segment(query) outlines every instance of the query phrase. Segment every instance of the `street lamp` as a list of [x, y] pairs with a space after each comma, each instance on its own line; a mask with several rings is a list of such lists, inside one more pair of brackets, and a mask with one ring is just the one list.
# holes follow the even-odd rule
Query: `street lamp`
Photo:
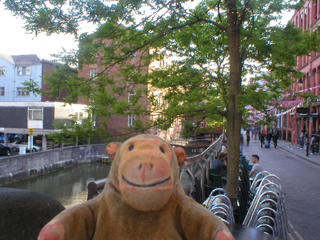
[[297, 83], [300, 88], [303, 84], [303, 81], [301, 77]]
[[[307, 108], [306, 127], [307, 127], [306, 132], [307, 143], [306, 144], [306, 156], [309, 156], [309, 150], [310, 144], [309, 137], [310, 121], [310, 105], [308, 100], [307, 104], [308, 104]], [[310, 91], [310, 74], [309, 74], [306, 79], [307, 79], [307, 83], [308, 91]], [[303, 84], [303, 82], [302, 78], [300, 78], [297, 83], [300, 88]]]

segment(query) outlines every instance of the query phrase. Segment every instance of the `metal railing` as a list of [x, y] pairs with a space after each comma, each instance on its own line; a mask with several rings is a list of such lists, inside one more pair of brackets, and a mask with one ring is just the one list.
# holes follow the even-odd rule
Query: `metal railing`
[[[210, 169], [212, 162], [216, 157], [217, 153], [221, 151], [224, 135], [223, 133], [219, 138], [208, 147], [205, 151], [200, 154], [187, 158], [184, 164], [180, 168], [180, 181], [185, 193], [207, 208], [221, 219], [225, 223], [235, 223], [235, 211], [239, 214], [236, 222], [241, 223], [246, 226], [255, 228], [272, 235], [283, 239], [287, 239], [288, 227], [287, 218], [286, 214], [281, 182], [277, 176], [265, 171], [258, 173], [250, 186], [249, 180], [246, 188], [244, 185], [247, 173], [247, 166], [244, 166], [247, 159], [239, 159], [243, 166], [239, 170], [239, 188], [241, 192], [246, 191], [248, 195], [247, 198], [242, 199], [240, 195], [241, 202], [238, 198], [237, 205], [233, 206], [228, 198], [224, 189], [220, 188], [207, 189], [210, 182]], [[105, 184], [106, 179], [101, 180], [89, 183], [88, 188], [88, 200], [99, 194], [102, 190]]]
[[[180, 168], [180, 180], [182, 184], [184, 190], [187, 195], [195, 199], [201, 204], [205, 199], [205, 185], [208, 180], [209, 182], [209, 171], [211, 163], [216, 157], [217, 153], [221, 150], [224, 134], [222, 134], [219, 138], [200, 154], [187, 158], [184, 165]], [[88, 200], [94, 197], [100, 193], [103, 189], [107, 178], [91, 182], [88, 185]]]
[[186, 171], [190, 171], [193, 175], [192, 177], [195, 185], [195, 189], [190, 189], [189, 192], [186, 192], [187, 195], [194, 194], [190, 191], [196, 191], [195, 195], [197, 196], [197, 200], [200, 204], [206, 199], [205, 186], [208, 181], [209, 183], [209, 173], [212, 162], [216, 157], [218, 152], [221, 150], [224, 137], [223, 133], [219, 138], [200, 154], [187, 158], [184, 165], [181, 168], [180, 176], [180, 180], [183, 186], [188, 183], [184, 181], [183, 177]]

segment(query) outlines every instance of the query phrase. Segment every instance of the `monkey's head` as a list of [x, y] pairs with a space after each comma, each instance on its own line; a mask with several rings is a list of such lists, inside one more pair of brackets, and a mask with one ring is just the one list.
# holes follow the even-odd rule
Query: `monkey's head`
[[130, 206], [141, 211], [155, 211], [160, 209], [166, 205], [177, 186], [179, 179], [179, 165], [183, 164], [186, 158], [186, 152], [181, 148], [175, 148], [174, 150], [161, 138], [150, 135], [139, 135], [129, 139], [120, 146], [118, 143], [111, 143], [107, 146], [106, 150], [109, 156], [114, 158], [109, 176], [110, 180], [113, 184], [120, 192]]

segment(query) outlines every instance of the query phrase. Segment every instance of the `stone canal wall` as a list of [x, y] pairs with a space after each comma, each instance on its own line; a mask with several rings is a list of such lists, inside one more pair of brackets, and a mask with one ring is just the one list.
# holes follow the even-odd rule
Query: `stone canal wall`
[[92, 145], [85, 145], [68, 147], [33, 153], [29, 153], [24, 155], [11, 156], [4, 158], [0, 158], [0, 186], [3, 186], [7, 184], [29, 178], [30, 177], [36, 176], [70, 166], [98, 161], [105, 155], [105, 148], [106, 144], [96, 144]]

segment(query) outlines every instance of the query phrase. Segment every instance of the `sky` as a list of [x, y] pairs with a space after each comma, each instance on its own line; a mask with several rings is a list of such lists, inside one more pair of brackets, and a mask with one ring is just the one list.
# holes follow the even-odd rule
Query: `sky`
[[55, 59], [49, 55], [56, 54], [63, 51], [62, 47], [68, 51], [74, 49], [76, 49], [78, 45], [72, 35], [56, 34], [50, 37], [43, 33], [39, 34], [37, 37], [33, 34], [28, 34], [26, 30], [23, 27], [23, 22], [21, 18], [14, 17], [10, 11], [4, 9], [3, 5], [0, 0], [0, 21], [1, 25], [0, 44], [0, 53], [10, 55], [14, 55], [37, 54], [41, 58], [48, 60], [52, 60]]
[[[51, 60], [55, 59], [50, 54], [56, 54], [63, 51], [63, 47], [67, 52], [73, 49], [77, 49], [78, 44], [72, 35], [56, 34], [48, 36], [44, 33], [42, 33], [37, 36], [33, 34], [28, 34], [26, 30], [23, 27], [23, 20], [20, 18], [12, 16], [14, 15], [9, 11], [4, 9], [4, 5], [0, 2], [0, 21], [1, 25], [0, 46], [0, 53], [10, 55], [14, 55], [37, 54], [41, 59]], [[293, 13], [288, 13], [283, 21], [289, 21]], [[91, 32], [95, 28], [92, 26], [86, 26], [86, 31]]]

